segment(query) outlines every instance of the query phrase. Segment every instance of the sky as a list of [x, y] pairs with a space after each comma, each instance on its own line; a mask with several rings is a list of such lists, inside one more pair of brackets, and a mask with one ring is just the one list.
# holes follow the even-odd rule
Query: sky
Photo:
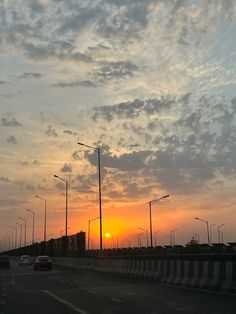
[[[197, 233], [202, 244], [207, 242], [206, 224], [193, 218], [198, 217], [209, 222], [212, 232], [212, 242], [218, 242], [218, 226], [225, 223], [222, 227], [224, 242], [236, 242], [235, 180], [236, 170], [236, 0], [1, 0], [0, 5], [0, 229], [1, 240], [12, 227], [17, 227], [19, 236], [19, 216], [27, 219], [27, 242], [32, 240], [32, 216], [26, 209], [35, 210], [35, 239], [43, 241], [44, 215], [44, 203], [34, 195], [47, 199], [47, 236], [56, 238], [65, 232], [65, 184], [54, 177], [55, 174], [69, 181], [68, 234], [88, 230], [88, 220], [99, 216], [98, 201], [98, 173], [96, 152], [77, 145], [78, 141], [101, 149], [104, 246], [137, 246], [140, 235], [144, 246], [146, 229], [149, 233], [149, 201], [167, 194], [171, 195], [152, 207], [153, 230], [157, 245], [169, 245], [171, 231], [177, 229], [175, 236], [177, 244], [185, 244]], [[91, 237], [93, 247], [98, 247], [99, 223], [97, 218], [91, 222]], [[111, 235], [110, 240], [104, 237], [108, 231]]]

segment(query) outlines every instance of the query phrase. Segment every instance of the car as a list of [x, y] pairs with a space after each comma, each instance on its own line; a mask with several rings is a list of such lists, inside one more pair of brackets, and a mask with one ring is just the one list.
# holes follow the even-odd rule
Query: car
[[30, 256], [28, 255], [22, 255], [19, 260], [19, 266], [28, 266], [32, 264], [32, 260]]
[[9, 256], [5, 255], [0, 255], [0, 267], [3, 268], [8, 268], [9, 270], [10, 266], [10, 261]]
[[33, 269], [37, 271], [37, 270], [42, 269], [46, 269], [51, 270], [52, 266], [52, 260], [49, 256], [45, 255], [41, 255], [43, 256], [37, 256], [34, 261], [33, 265]]

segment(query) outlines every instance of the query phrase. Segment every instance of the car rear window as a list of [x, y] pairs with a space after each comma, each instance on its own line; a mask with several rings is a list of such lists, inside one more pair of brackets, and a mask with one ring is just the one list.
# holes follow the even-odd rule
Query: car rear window
[[41, 256], [43, 257], [38, 257], [37, 259], [42, 261], [46, 261], [50, 259], [50, 258], [46, 256]]

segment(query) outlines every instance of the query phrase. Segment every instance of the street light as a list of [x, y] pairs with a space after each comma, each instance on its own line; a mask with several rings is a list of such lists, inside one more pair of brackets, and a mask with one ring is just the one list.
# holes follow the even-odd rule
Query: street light
[[171, 244], [173, 246], [175, 246], [175, 232], [179, 230], [177, 229], [173, 229], [175, 230], [172, 230], [170, 234]]
[[35, 213], [34, 211], [30, 209], [25, 209], [32, 214], [32, 244], [34, 244], [34, 227]]
[[212, 224], [211, 226], [210, 224], [210, 242], [213, 243], [212, 229], [215, 225], [216, 227], [216, 224]]
[[26, 219], [21, 217], [18, 218], [23, 221], [24, 221], [25, 226], [24, 230], [25, 228], [24, 233], [24, 246], [26, 246]]
[[22, 224], [21, 224], [17, 222], [15, 223], [20, 226], [21, 230], [20, 228], [20, 240], [19, 247], [21, 247], [22, 243]]
[[11, 233], [10, 238], [11, 236], [11, 250], [13, 250], [13, 245], [14, 247], [13, 240], [14, 242], [13, 237], [13, 233], [15, 233], [11, 230], [7, 231]]
[[200, 221], [206, 223], [207, 229], [208, 244], [210, 245], [210, 237], [209, 228], [209, 224], [207, 220], [201, 219], [197, 217], [195, 217], [195, 219]]
[[91, 221], [93, 221], [98, 219], [101, 217], [98, 217], [88, 220], [88, 244], [87, 249], [89, 252], [90, 246], [90, 225]]
[[66, 200], [65, 207], [66, 211], [65, 224], [65, 235], [67, 239], [67, 231], [68, 227], [67, 229], [68, 219], [68, 180], [62, 178], [56, 175], [54, 175], [54, 177], [64, 182], [65, 182], [66, 186]]
[[17, 228], [13, 227], [10, 228], [13, 229], [15, 232], [15, 251], [17, 248]]
[[152, 205], [157, 203], [161, 200], [165, 198], [169, 197], [169, 195], [165, 195], [165, 196], [149, 201], [149, 208], [150, 224], [150, 235], [151, 247], [153, 247], [153, 242], [152, 227]]
[[218, 225], [218, 243], [224, 243], [223, 242], [223, 231], [222, 234], [222, 242], [221, 242], [220, 229], [222, 227], [227, 224], [224, 223], [220, 225]]
[[83, 143], [79, 142], [77, 144], [88, 148], [94, 150], [96, 153], [97, 151], [98, 165], [98, 179], [99, 197], [99, 209], [100, 227], [100, 251], [102, 251], [103, 247], [103, 245], [102, 240], [103, 242], [102, 235], [102, 200], [101, 183], [101, 155], [100, 148], [87, 145]]
[[144, 231], [146, 233], [147, 245], [147, 249], [149, 247], [148, 234], [148, 230], [147, 229], [139, 228], [137, 229]]
[[47, 200], [37, 195], [35, 197], [44, 201], [45, 208], [44, 217], [44, 242], [46, 242], [46, 232], [47, 216]]

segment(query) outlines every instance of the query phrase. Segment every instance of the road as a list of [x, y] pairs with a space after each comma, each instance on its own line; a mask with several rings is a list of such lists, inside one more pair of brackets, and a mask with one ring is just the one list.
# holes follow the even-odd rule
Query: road
[[62, 270], [55, 267], [50, 271], [45, 270], [39, 271], [33, 271], [32, 266], [24, 267], [20, 267], [15, 261], [11, 261], [11, 270], [0, 269], [0, 314], [71, 314], [75, 313], [88, 314], [115, 314], [120, 313], [124, 314], [128, 313], [143, 314], [186, 314], [207, 314], [211, 313], [218, 314], [231, 314], [236, 313], [236, 296], [234, 295], [203, 291], [197, 291], [189, 289], [160, 285], [156, 283], [127, 279], [85, 271]]

